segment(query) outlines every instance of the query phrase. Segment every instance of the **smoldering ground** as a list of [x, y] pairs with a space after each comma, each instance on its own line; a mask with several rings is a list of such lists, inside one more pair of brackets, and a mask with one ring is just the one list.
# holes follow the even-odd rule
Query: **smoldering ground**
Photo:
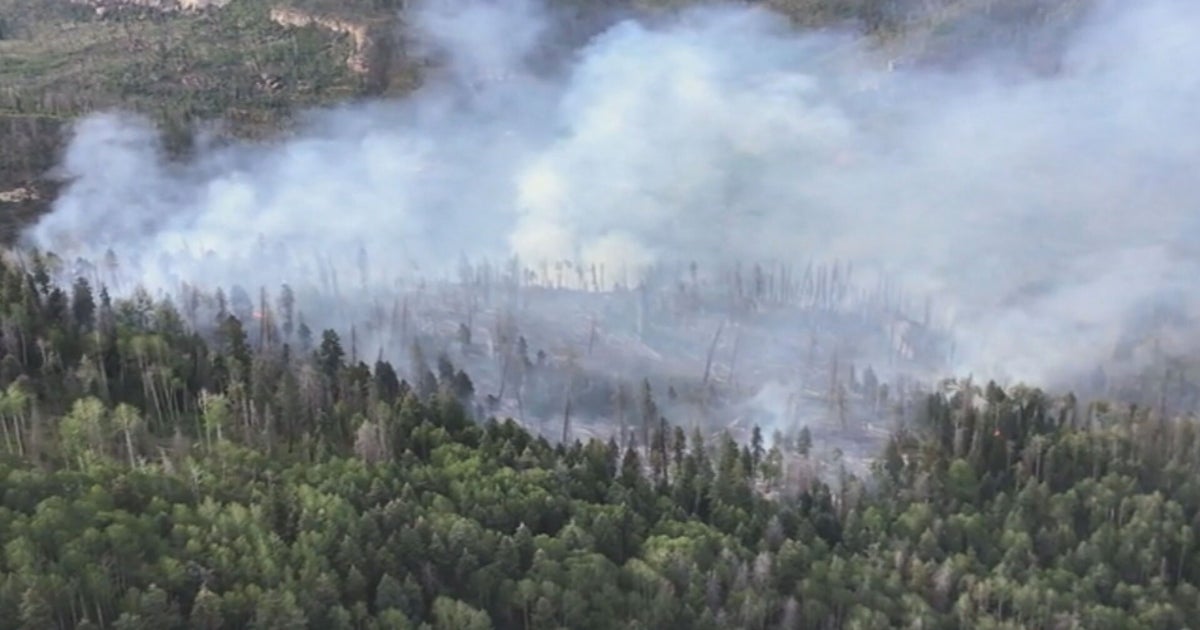
[[1200, 162], [1195, 106], [1200, 98], [1200, 48], [1200, 7], [1183, 0], [1098, 3], [1062, 45], [1055, 74], [1021, 72], [1001, 56], [982, 55], [950, 71], [894, 63], [853, 32], [798, 32], [764, 9], [709, 5], [648, 23], [628, 19], [609, 27], [548, 71], [530, 63], [553, 24], [536, 3], [427, 2], [408, 20], [425, 49], [445, 61], [444, 69], [408, 98], [315, 111], [294, 136], [272, 144], [223, 146], [201, 151], [183, 163], [165, 160], [158, 134], [145, 120], [117, 112], [82, 119], [61, 163], [69, 183], [49, 214], [27, 231], [26, 242], [64, 257], [100, 260], [109, 248], [147, 286], [171, 290], [182, 281], [201, 285], [314, 286], [334, 268], [346, 279], [359, 275], [359, 251], [367, 253], [362, 282], [388, 291], [399, 278], [452, 276], [461, 256], [499, 261], [515, 254], [535, 275], [557, 262], [607, 270], [607, 286], [625, 278], [632, 286], [645, 266], [699, 261], [706, 270], [752, 260], [852, 259], [859, 274], [887, 273], [917, 295], [934, 296], [934, 322], [955, 329], [957, 350], [947, 371], [1051, 383], [1107, 360], [1144, 305], [1182, 298], [1184, 313], [1195, 313], [1199, 185], [1192, 175]]

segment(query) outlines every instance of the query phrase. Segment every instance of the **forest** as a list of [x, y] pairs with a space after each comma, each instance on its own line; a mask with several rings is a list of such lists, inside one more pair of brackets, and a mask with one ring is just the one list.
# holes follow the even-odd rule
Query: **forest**
[[565, 443], [534, 435], [510, 419], [479, 416], [472, 379], [444, 356], [426, 358], [416, 345], [408, 367], [354, 359], [335, 330], [314, 331], [259, 313], [273, 329], [260, 337], [221, 303], [211, 336], [194, 331], [175, 305], [140, 292], [117, 301], [83, 277], [67, 288], [53, 283], [43, 257], [0, 266], [0, 410], [4, 454], [0, 487], [0, 626], [15, 628], [882, 628], [1180, 628], [1198, 613], [1200, 486], [1197, 425], [1192, 418], [1170, 419], [1144, 407], [1082, 402], [1027, 387], [955, 381], [911, 406], [867, 475], [816, 475], [808, 458], [812, 438], [773, 439], [758, 429], [741, 445], [727, 433], [689, 430], [659, 413], [652, 387], [641, 388], [628, 436]]
[[[217, 258], [181, 268], [201, 271], [177, 278], [161, 263], [156, 287], [113, 250], [98, 264], [27, 247], [0, 256], [0, 629], [552, 629], [1184, 628], [1200, 615], [1200, 390], [1195, 363], [1170, 341], [1192, 331], [1185, 303], [1123, 327], [1106, 374], [1089, 354], [1070, 373], [1095, 377], [1075, 390], [941, 376], [962, 338], [932, 317], [932, 301], [881, 280], [866, 285], [846, 260], [804, 265], [692, 262], [629, 283], [601, 265], [562, 261], [536, 269], [463, 260], [456, 283], [404, 277], [394, 257], [331, 260], [302, 242], [293, 245], [315, 259], [321, 286], [254, 286], [269, 273], [243, 273], [247, 287], [202, 286]], [[407, 5], [394, 0], [265, 2], [237, 0], [218, 11], [187, 13], [134, 8], [108, 12], [59, 0], [0, 0], [0, 217], [14, 236], [56, 196], [48, 170], [58, 160], [66, 124], [89, 111], [117, 106], [149, 115], [164, 133], [164, 153], [178, 158], [199, 130], [270, 139], [308, 106], [412, 91], [426, 66], [393, 40], [375, 50], [397, 55], [380, 85], [347, 68], [376, 33], [354, 26]], [[988, 14], [993, 39], [1018, 47], [1038, 72], [1054, 72], [1056, 24], [1071, 22], [1087, 1], [773, 0], [766, 4], [807, 28], [852, 22], [903, 63], [955, 63], [963, 39], [987, 48], [973, 18]], [[692, 3], [667, 0], [597, 3], [558, 0], [554, 10], [577, 15], [555, 42], [585, 39], [616, 11], [654, 12]], [[339, 31], [300, 15], [287, 27], [272, 17], [281, 5], [296, 11], [341, 11]], [[264, 245], [245, 269], [286, 275], [285, 257]]]

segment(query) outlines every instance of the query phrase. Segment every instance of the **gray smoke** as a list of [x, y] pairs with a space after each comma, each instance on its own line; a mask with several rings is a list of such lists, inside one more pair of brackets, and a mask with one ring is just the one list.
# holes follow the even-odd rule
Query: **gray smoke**
[[370, 253], [372, 281], [386, 287], [399, 274], [448, 272], [464, 254], [474, 259], [518, 256], [527, 264], [566, 260], [632, 273], [655, 262], [841, 259], [897, 277], [912, 291], [935, 297], [936, 319], [959, 332], [958, 371], [1047, 382], [1104, 359], [1142, 306], [1174, 298], [1195, 313], [1200, 150], [1195, 112], [1200, 100], [1200, 5], [1182, 0], [1101, 4], [1065, 45], [1060, 72], [1047, 78], [982, 61], [950, 72], [896, 68], [853, 33], [799, 33], [765, 10], [734, 6], [690, 10], [661, 23], [621, 22], [591, 40], [560, 73], [535, 72], [530, 61], [551, 25], [535, 3], [430, 2], [413, 17], [423, 43], [447, 67], [409, 98], [317, 111], [295, 136], [270, 145], [236, 145], [206, 150], [184, 163], [168, 163], [152, 125], [130, 114], [106, 113], [80, 121], [61, 165], [71, 180], [51, 213], [27, 232], [28, 243], [62, 254], [100, 259], [110, 247], [152, 287], [173, 287], [179, 282], [276, 286], [313, 277], [323, 255], [351, 270], [360, 247]]

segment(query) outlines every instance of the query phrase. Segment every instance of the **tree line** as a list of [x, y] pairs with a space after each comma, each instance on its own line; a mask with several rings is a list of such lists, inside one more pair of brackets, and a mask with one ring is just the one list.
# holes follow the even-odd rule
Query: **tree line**
[[[0, 541], [0, 628], [889, 628], [1180, 628], [1199, 612], [1196, 522], [1200, 514], [1200, 447], [1195, 420], [1162, 418], [1151, 410], [1077, 401], [1031, 388], [953, 381], [929, 397], [891, 438], [868, 477], [814, 475], [802, 444], [770, 443], [757, 429], [746, 445], [723, 435], [688, 431], [653, 413], [627, 440], [551, 442], [509, 420], [479, 417], [471, 378], [445, 358], [415, 357], [408, 369], [349, 358], [336, 331], [301, 334], [295, 321], [276, 343], [254, 343], [238, 315], [223, 307], [209, 327], [191, 326], [173, 303], [140, 294], [118, 301], [84, 279], [61, 288], [36, 256], [29, 265], [0, 264]], [[656, 409], [648, 386], [640, 406]]]

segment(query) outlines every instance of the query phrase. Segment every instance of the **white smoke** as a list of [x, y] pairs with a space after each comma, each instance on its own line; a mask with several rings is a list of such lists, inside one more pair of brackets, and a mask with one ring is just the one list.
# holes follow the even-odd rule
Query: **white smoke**
[[953, 73], [905, 69], [893, 71], [853, 34], [798, 33], [766, 11], [747, 7], [697, 8], [657, 26], [623, 21], [592, 40], [561, 75], [536, 74], [528, 63], [548, 25], [535, 4], [479, 1], [428, 5], [409, 21], [422, 28], [422, 41], [449, 66], [409, 98], [318, 112], [295, 137], [272, 145], [214, 148], [183, 164], [168, 164], [149, 123], [124, 114], [98, 114], [79, 123], [62, 165], [71, 180], [52, 212], [27, 232], [29, 243], [64, 254], [99, 258], [110, 247], [151, 285], [171, 287], [177, 281], [274, 285], [312, 275], [322, 255], [351, 265], [360, 246], [370, 253], [373, 281], [385, 284], [401, 273], [453, 268], [460, 255], [596, 263], [615, 271], [665, 261], [801, 260], [838, 257], [885, 269], [916, 290], [934, 295], [961, 334], [958, 369], [1039, 380], [1104, 357], [1137, 305], [1196, 289], [1200, 150], [1194, 113], [1200, 100], [1199, 6], [1182, 0], [1103, 4], [1067, 45], [1061, 74], [1015, 77], [982, 63]]

